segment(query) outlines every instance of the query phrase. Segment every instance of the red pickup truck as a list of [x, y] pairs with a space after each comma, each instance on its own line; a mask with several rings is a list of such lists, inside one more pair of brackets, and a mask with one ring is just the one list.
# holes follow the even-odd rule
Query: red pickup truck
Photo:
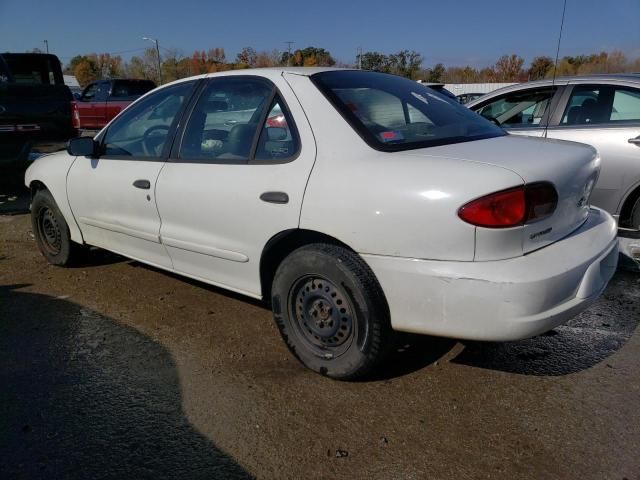
[[74, 127], [78, 129], [101, 129], [123, 109], [139, 97], [156, 87], [155, 83], [149, 80], [125, 79], [118, 79], [114, 80], [102, 80], [91, 83], [84, 90], [79, 98], [72, 103], [72, 115]]

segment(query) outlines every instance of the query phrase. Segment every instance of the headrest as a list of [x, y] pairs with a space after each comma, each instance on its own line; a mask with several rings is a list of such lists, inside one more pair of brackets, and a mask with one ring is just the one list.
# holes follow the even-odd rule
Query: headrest
[[228, 110], [228, 102], [221, 100], [210, 100], [205, 102], [198, 107], [200, 111], [206, 114], [217, 112], [226, 111]]

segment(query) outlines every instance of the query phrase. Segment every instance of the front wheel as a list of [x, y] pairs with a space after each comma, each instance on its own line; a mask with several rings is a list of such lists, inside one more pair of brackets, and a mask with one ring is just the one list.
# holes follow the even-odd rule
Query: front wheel
[[285, 342], [292, 353], [307, 367], [321, 374], [338, 379], [354, 379], [371, 373], [387, 354], [392, 344], [393, 333], [390, 324], [388, 307], [381, 288], [371, 270], [357, 254], [343, 247], [326, 244], [312, 244], [297, 249], [284, 259], [277, 270], [272, 286], [272, 306], [276, 323]]
[[77, 260], [81, 253], [82, 247], [71, 240], [68, 226], [53, 197], [48, 190], [40, 190], [35, 193], [32, 201], [31, 210], [32, 229], [39, 249], [48, 262], [55, 265], [66, 266]]

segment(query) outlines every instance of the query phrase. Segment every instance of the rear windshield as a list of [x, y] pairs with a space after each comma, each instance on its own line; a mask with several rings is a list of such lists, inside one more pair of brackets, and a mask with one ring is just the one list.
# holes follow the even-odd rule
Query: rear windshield
[[33, 84], [64, 85], [60, 65], [56, 57], [52, 55], [24, 54], [4, 54], [2, 56], [9, 72], [0, 73], [14, 83], [21, 84]]
[[147, 80], [134, 81], [124, 80], [116, 80], [114, 82], [111, 97], [137, 97], [142, 95], [155, 88], [156, 86], [153, 81]]
[[371, 147], [385, 151], [396, 151], [463, 142], [506, 135], [504, 131], [458, 103], [458, 102], [412, 80], [392, 75], [374, 72], [356, 71], [331, 71], [314, 74], [310, 77], [315, 84], [351, 125]]

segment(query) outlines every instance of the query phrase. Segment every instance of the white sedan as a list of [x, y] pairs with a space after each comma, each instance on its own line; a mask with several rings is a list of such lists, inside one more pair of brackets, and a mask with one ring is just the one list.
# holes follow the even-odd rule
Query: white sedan
[[94, 138], [72, 139], [67, 151], [40, 158], [26, 172], [26, 183], [32, 191], [32, 222], [38, 245], [49, 263], [70, 265], [86, 245], [100, 247], [166, 270], [270, 302], [276, 322], [289, 349], [306, 367], [335, 378], [355, 378], [371, 372], [391, 347], [394, 330], [467, 339], [502, 341], [520, 339], [547, 331], [586, 308], [603, 291], [617, 264], [616, 224], [608, 213], [590, 206], [589, 199], [601, 165], [595, 149], [577, 143], [514, 137], [455, 102], [411, 80], [379, 73], [346, 70], [281, 68], [228, 72], [185, 79], [156, 89], [132, 104]]

